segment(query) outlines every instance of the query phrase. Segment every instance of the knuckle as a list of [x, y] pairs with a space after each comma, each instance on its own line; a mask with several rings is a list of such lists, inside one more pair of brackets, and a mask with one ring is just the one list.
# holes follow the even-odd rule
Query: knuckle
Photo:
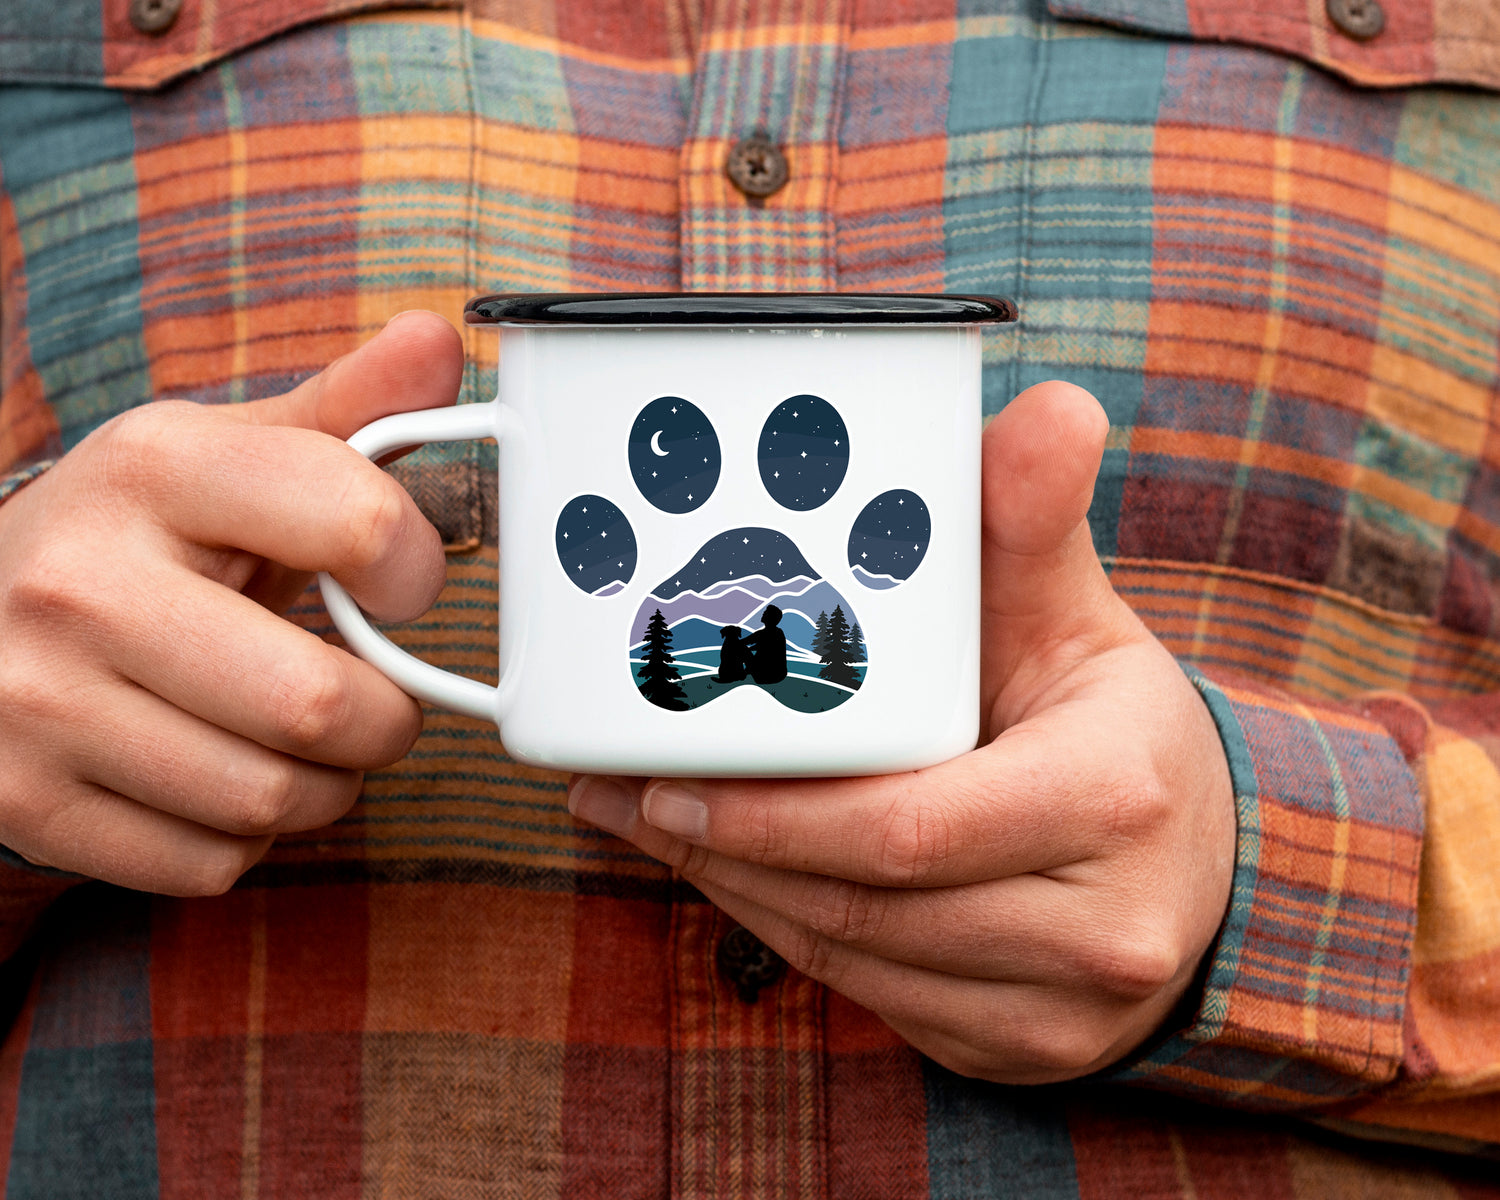
[[370, 570], [386, 561], [403, 540], [408, 523], [408, 510], [405, 496], [394, 482], [381, 472], [361, 469], [351, 480], [342, 503], [341, 522], [345, 561], [356, 571]]
[[794, 969], [802, 974], [831, 986], [838, 986], [834, 977], [834, 943], [813, 928], [798, 924], [793, 927], [785, 958]]
[[159, 472], [162, 463], [172, 458], [175, 438], [185, 418], [200, 411], [201, 407], [188, 401], [164, 400], [143, 405], [121, 414], [99, 428], [96, 435], [100, 468], [105, 482], [112, 488], [133, 488]]
[[914, 794], [896, 801], [874, 827], [877, 838], [873, 851], [875, 880], [890, 886], [903, 887], [920, 887], [933, 877], [938, 868], [951, 856], [950, 831], [931, 801]]
[[330, 655], [309, 658], [294, 671], [279, 673], [272, 686], [269, 704], [273, 729], [283, 742], [294, 750], [303, 752], [315, 750], [327, 744], [343, 728], [349, 709], [352, 690], [346, 669]]
[[674, 838], [666, 850], [667, 863], [685, 878], [691, 880], [699, 880], [705, 878], [712, 865], [713, 857], [712, 853], [704, 847], [690, 844]]
[[73, 545], [62, 540], [56, 542], [33, 545], [14, 571], [6, 589], [6, 606], [12, 617], [44, 621], [66, 618], [73, 621], [89, 618], [100, 600], [98, 587], [90, 584], [93, 574]]
[[1178, 957], [1165, 939], [1144, 932], [1128, 939], [1115, 940], [1095, 947], [1091, 953], [1085, 969], [1092, 983], [1114, 997], [1129, 1001], [1143, 1001], [1156, 996], [1174, 980], [1179, 970]]
[[832, 906], [832, 916], [825, 930], [829, 935], [844, 943], [855, 946], [868, 946], [878, 938], [885, 922], [886, 904], [883, 898], [873, 889], [852, 881], [836, 880]]
[[759, 864], [774, 864], [785, 861], [790, 846], [787, 829], [779, 819], [774, 805], [752, 803], [745, 806], [748, 823], [744, 833], [746, 858], [751, 862]]
[[1171, 799], [1164, 784], [1154, 770], [1144, 768], [1130, 772], [1108, 789], [1104, 797], [1106, 808], [1104, 827], [1113, 839], [1132, 843], [1159, 827], [1172, 811]]
[[1110, 1040], [1095, 1022], [1080, 1018], [1056, 1022], [1028, 1032], [1018, 1054], [1026, 1066], [1028, 1076], [1036, 1082], [1054, 1082], [1074, 1078], [1090, 1072], [1109, 1049]]
[[223, 895], [234, 887], [244, 873], [259, 859], [262, 848], [259, 844], [245, 843], [233, 843], [198, 854], [183, 871], [170, 894], [199, 898]]
[[243, 835], [263, 835], [283, 831], [295, 807], [298, 792], [296, 774], [291, 764], [278, 762], [270, 765], [253, 777], [242, 781], [226, 798], [227, 832]]

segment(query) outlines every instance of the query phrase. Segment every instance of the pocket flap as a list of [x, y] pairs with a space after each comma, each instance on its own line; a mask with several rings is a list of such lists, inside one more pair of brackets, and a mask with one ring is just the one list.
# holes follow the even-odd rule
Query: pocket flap
[[1445, 83], [1500, 89], [1500, 0], [1362, 0], [1363, 12], [1378, 6], [1384, 27], [1364, 41], [1342, 33], [1329, 10], [1348, 6], [1348, 0], [1169, 0], [1048, 0], [1049, 12], [1058, 17], [1102, 22], [1138, 31], [1266, 47], [1320, 65], [1354, 83], [1374, 87]]
[[14, 83], [110, 86], [132, 90], [154, 89], [294, 27], [338, 16], [388, 8], [453, 8], [463, 0], [162, 0], [156, 7], [159, 20], [169, 22], [157, 32], [145, 32], [136, 25], [148, 23], [132, 17], [133, 0], [0, 0], [0, 83]]

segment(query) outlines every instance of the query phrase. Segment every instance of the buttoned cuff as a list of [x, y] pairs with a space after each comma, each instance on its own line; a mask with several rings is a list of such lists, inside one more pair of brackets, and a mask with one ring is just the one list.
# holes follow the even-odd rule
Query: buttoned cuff
[[1401, 1064], [1403, 1016], [1415, 928], [1424, 805], [1411, 764], [1421, 751], [1421, 732], [1411, 728], [1411, 709], [1395, 704], [1367, 708], [1311, 707], [1284, 693], [1230, 678], [1217, 681], [1189, 670], [1218, 727], [1230, 767], [1237, 811], [1237, 852], [1230, 907], [1207, 964], [1202, 997], [1191, 1025], [1110, 1072], [1110, 1077], [1249, 1108], [1298, 1111], [1347, 1099], [1392, 1080]]

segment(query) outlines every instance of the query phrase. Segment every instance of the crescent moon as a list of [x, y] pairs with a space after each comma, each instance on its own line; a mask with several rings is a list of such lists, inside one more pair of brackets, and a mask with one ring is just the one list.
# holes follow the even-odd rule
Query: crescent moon
[[650, 440], [650, 447], [653, 453], [658, 456], [667, 456], [669, 452], [661, 449], [658, 441], [664, 430], [658, 430], [652, 436]]

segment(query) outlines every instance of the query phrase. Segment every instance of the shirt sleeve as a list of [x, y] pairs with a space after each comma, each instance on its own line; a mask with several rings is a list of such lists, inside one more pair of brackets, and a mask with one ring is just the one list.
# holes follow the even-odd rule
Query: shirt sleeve
[[1398, 694], [1373, 694], [1351, 705], [1310, 705], [1287, 693], [1241, 679], [1190, 672], [1216, 721], [1228, 756], [1237, 805], [1237, 855], [1230, 907], [1207, 964], [1200, 1002], [1191, 1025], [1150, 1048], [1115, 1073], [1118, 1078], [1239, 1107], [1298, 1112], [1352, 1133], [1466, 1149], [1500, 1142], [1500, 1000], [1493, 983], [1500, 960], [1500, 696], [1483, 695], [1426, 707]]

